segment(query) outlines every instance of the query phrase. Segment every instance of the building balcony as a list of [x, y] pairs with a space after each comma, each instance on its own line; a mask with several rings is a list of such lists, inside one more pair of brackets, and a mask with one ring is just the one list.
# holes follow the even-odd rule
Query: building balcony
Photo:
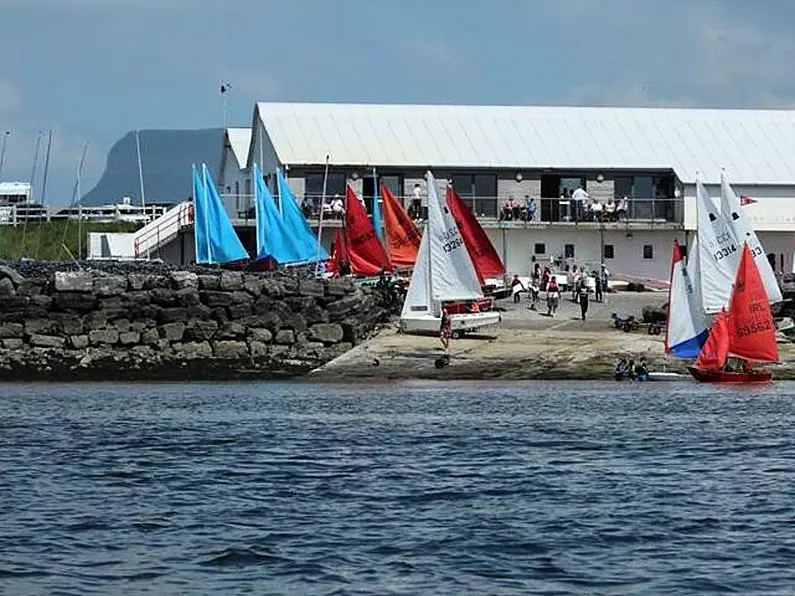
[[[619, 209], [619, 203], [600, 203], [597, 209], [587, 204], [577, 205], [575, 201], [556, 198], [552, 199], [544, 198], [535, 200], [535, 208], [517, 204], [510, 206], [504, 197], [462, 197], [465, 203], [472, 209], [483, 226], [493, 228], [530, 228], [571, 227], [597, 228], [601, 226], [619, 228], [646, 229], [655, 228], [676, 230], [683, 229], [684, 201], [680, 198], [631, 198], [626, 201], [626, 209]], [[234, 223], [243, 227], [255, 225], [254, 198], [250, 195], [221, 195], [227, 210]], [[305, 216], [313, 226], [317, 226], [321, 218], [321, 197], [308, 195], [299, 199]], [[424, 207], [414, 205], [410, 196], [397, 197], [415, 221], [421, 222], [426, 214]], [[323, 214], [324, 225], [331, 227], [341, 225], [342, 217], [333, 211], [332, 198], [327, 197]], [[364, 201], [367, 212], [372, 214], [372, 197], [365, 197]]]

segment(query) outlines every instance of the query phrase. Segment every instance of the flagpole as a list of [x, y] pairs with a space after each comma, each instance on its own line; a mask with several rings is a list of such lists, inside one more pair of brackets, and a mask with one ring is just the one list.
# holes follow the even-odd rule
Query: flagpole
[[316, 263], [315, 270], [317, 274], [319, 269], [319, 265], [321, 246], [321, 239], [323, 224], [324, 207], [326, 199], [328, 175], [329, 171], [329, 153], [326, 157], [324, 175], [320, 205], [319, 223], [318, 230], [318, 235], [316, 253]]

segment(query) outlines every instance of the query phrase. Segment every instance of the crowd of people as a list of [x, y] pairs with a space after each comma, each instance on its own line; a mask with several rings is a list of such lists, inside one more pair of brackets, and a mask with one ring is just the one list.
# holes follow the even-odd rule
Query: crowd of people
[[649, 378], [649, 373], [645, 357], [641, 357], [637, 363], [632, 359], [628, 360], [624, 358], [620, 359], [616, 366], [615, 373], [615, 377], [617, 381], [628, 380], [647, 381]]

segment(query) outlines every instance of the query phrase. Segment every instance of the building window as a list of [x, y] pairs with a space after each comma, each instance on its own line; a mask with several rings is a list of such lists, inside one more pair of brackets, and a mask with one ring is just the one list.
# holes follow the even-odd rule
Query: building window
[[614, 177], [614, 195], [618, 198], [627, 197], [632, 199], [633, 178], [624, 176], [625, 177]]
[[643, 246], [643, 259], [648, 259], [646, 260], [652, 259], [654, 258], [653, 253], [653, 246], [647, 244]]
[[[403, 202], [404, 190], [404, 181], [402, 175], [384, 175], [379, 177], [379, 182], [387, 187], [402, 205]], [[409, 192], [404, 194], [410, 194], [410, 190]], [[379, 192], [380, 194], [380, 187]]]
[[[327, 199], [338, 195], [344, 200], [346, 189], [347, 180], [346, 173], [342, 172], [329, 172], [326, 191], [326, 195]], [[323, 192], [324, 173], [306, 174], [304, 196], [315, 200], [318, 204]]]
[[545, 255], [546, 253], [546, 248], [544, 243], [535, 243], [534, 248], [534, 254], [539, 255]]
[[497, 217], [497, 174], [452, 174], [451, 179], [453, 187], [466, 204], [471, 207], [477, 216]]
[[614, 249], [614, 245], [610, 244], [605, 244], [603, 247], [603, 258], [606, 259], [613, 259], [615, 253]]
[[564, 247], [564, 258], [569, 259], [573, 259], [575, 256], [575, 248], [573, 244], [565, 244]]

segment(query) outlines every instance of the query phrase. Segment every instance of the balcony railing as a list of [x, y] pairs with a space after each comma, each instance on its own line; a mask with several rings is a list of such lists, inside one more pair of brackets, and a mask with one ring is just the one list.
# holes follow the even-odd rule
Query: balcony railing
[[[479, 219], [489, 222], [512, 222], [512, 225], [523, 224], [527, 225], [559, 223], [571, 224], [600, 222], [609, 223], [644, 223], [652, 225], [681, 224], [684, 219], [684, 201], [680, 198], [629, 198], [624, 205], [621, 201], [601, 202], [595, 210], [592, 203], [578, 203], [572, 200], [556, 198], [539, 198], [529, 205], [516, 201], [511, 207], [504, 197], [461, 197]], [[253, 222], [255, 218], [253, 195], [221, 195], [228, 213], [233, 219]], [[321, 199], [318, 195], [307, 194], [299, 198], [304, 216], [311, 220], [319, 220]], [[423, 220], [427, 215], [427, 209], [414, 203], [412, 196], [396, 197], [415, 220]], [[323, 219], [339, 219], [342, 215], [333, 211], [334, 198], [326, 196]], [[367, 212], [372, 215], [372, 197], [365, 197], [364, 202]]]

